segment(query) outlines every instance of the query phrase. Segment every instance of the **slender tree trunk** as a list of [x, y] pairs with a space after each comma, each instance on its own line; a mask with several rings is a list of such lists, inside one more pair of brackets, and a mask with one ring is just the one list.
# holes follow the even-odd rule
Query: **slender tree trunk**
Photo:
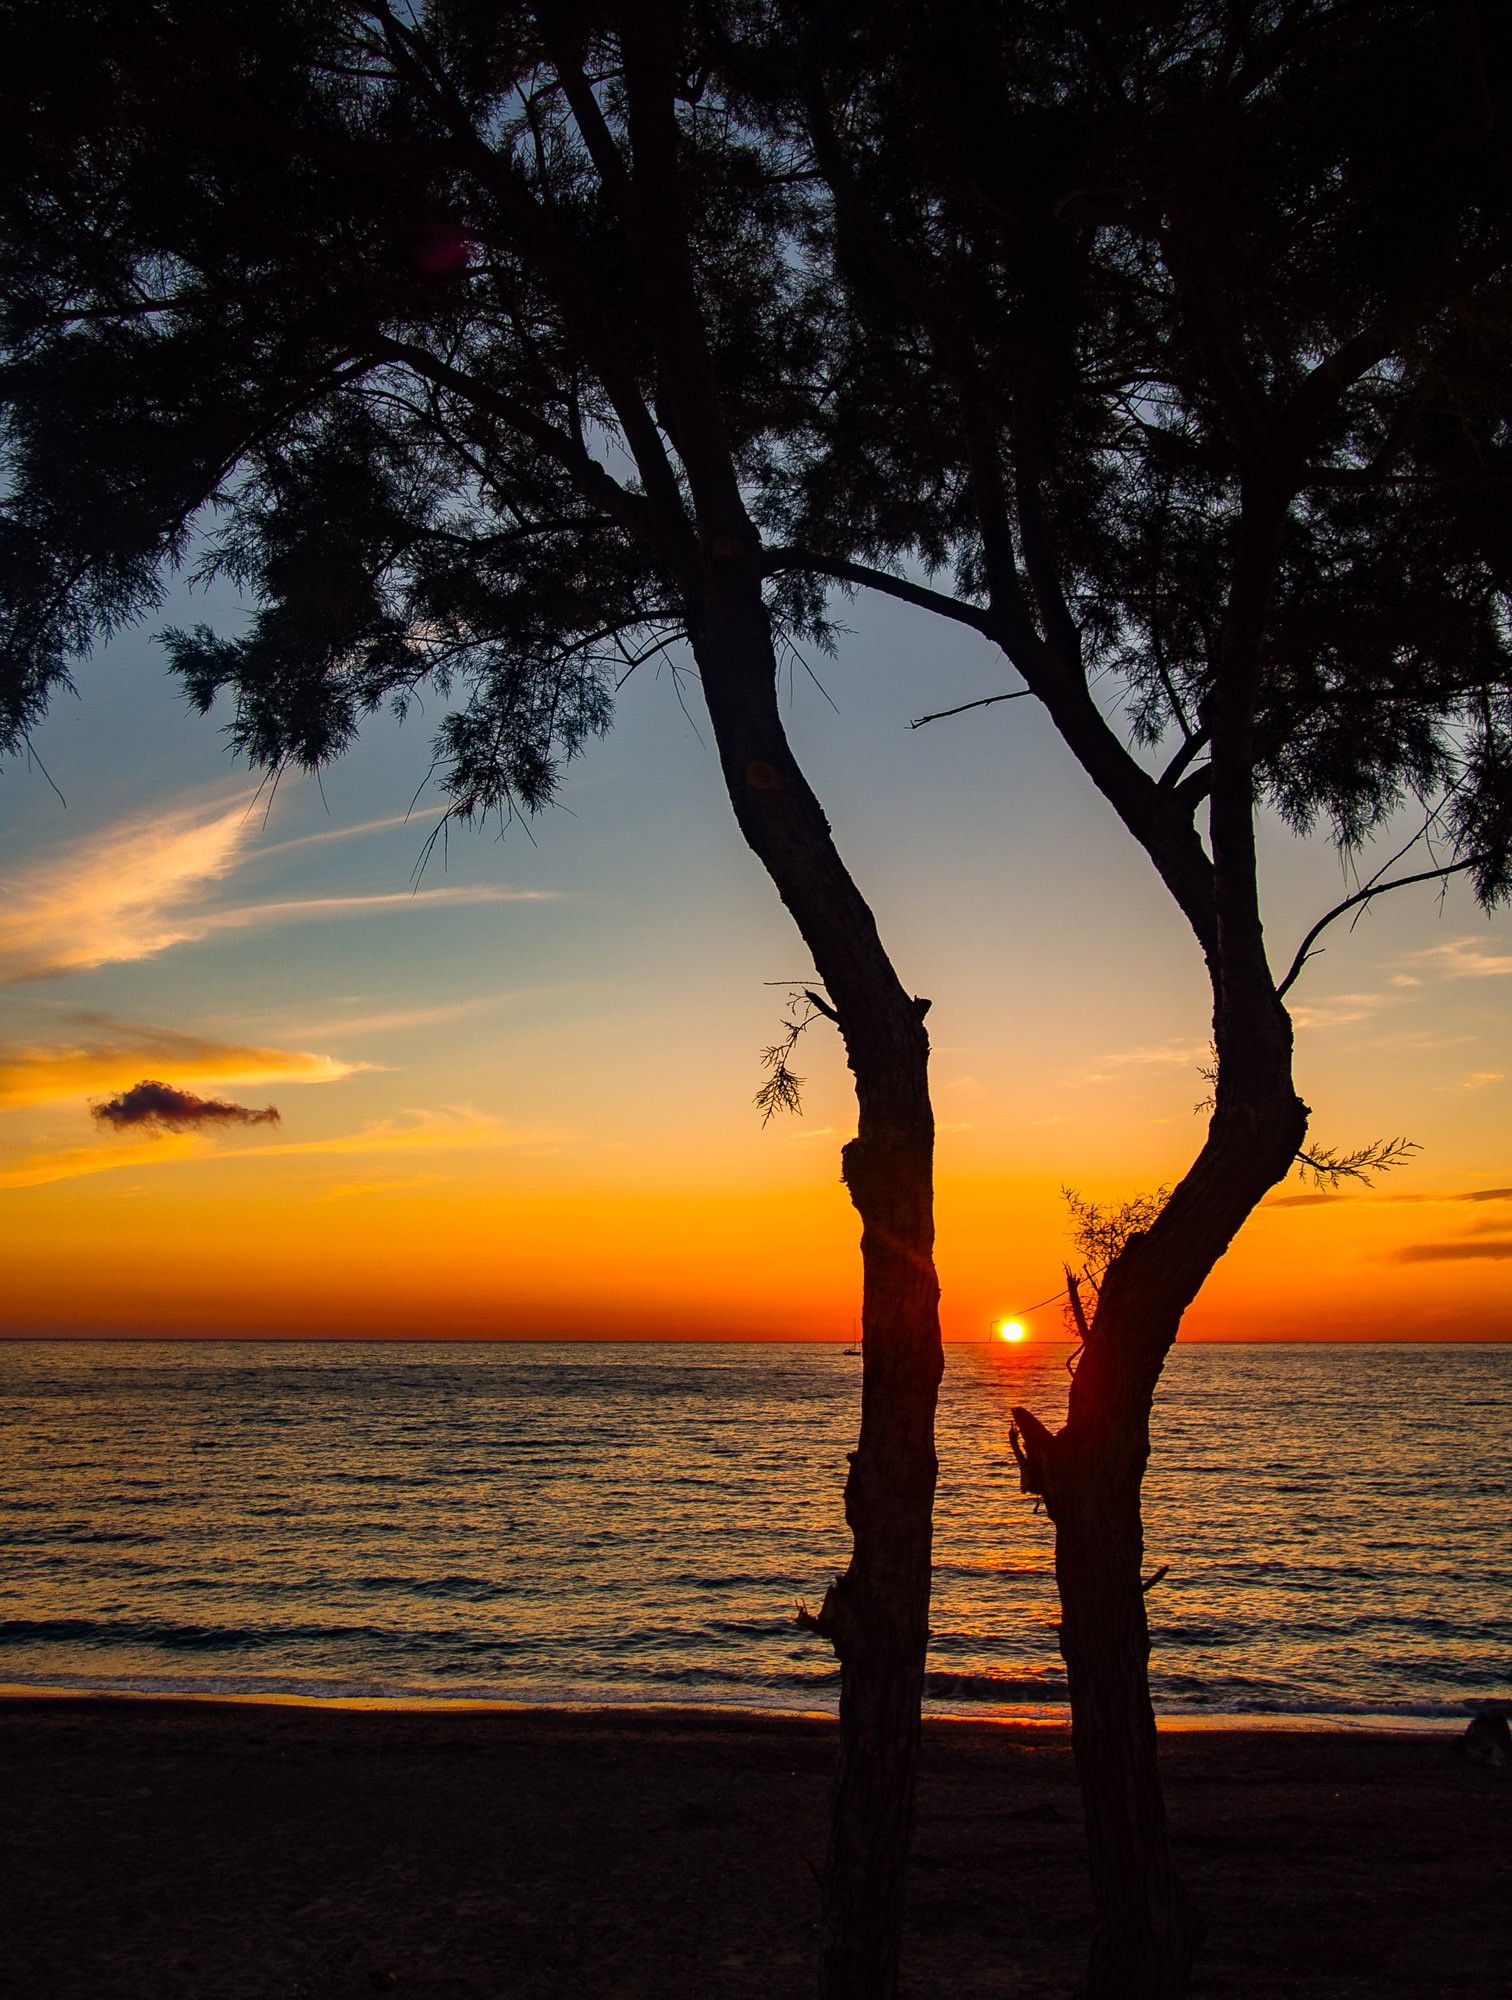
[[937, 1470], [933, 1428], [941, 1361], [932, 1241], [931, 1148], [922, 1048], [884, 1094], [912, 1110], [883, 1122], [874, 1112], [845, 1151], [846, 1182], [863, 1222], [863, 1403], [860, 1436], [846, 1485], [846, 1515], [854, 1538], [851, 1564], [828, 1592], [815, 1626], [832, 1640], [841, 1663], [841, 1739], [825, 1878], [820, 1991], [826, 2000], [890, 2000], [897, 1986], [906, 1861], [911, 1829], [931, 1586], [932, 1512]]
[[[1167, 1830], [1149, 1685], [1141, 1497], [1155, 1388], [1185, 1310], [1258, 1200], [1288, 1171], [1305, 1136], [1307, 1112], [1291, 1088], [1289, 1021], [1270, 993], [1236, 1037], [1232, 1022], [1221, 1023], [1219, 1100], [1205, 1146], [1149, 1232], [1133, 1235], [1107, 1271], [1073, 1383], [1066, 1425], [1054, 1436], [1026, 1409], [1015, 1409], [1015, 1440], [1026, 1490], [1042, 1494], [1056, 1529], [1056, 1570], [1062, 1605], [1061, 1648], [1067, 1665], [1075, 1753], [1084, 1811], [1096, 1921], [1084, 1993], [1087, 2000], [1185, 2000], [1203, 1925], [1174, 1867]], [[1224, 1046], [1235, 1047], [1234, 1076], [1222, 1072]]]
[[710, 582], [693, 640], [732, 806], [748, 843], [767, 869], [812, 954], [855, 1078], [859, 1129], [843, 1153], [843, 1177], [862, 1224], [863, 1417], [844, 1496], [854, 1546], [850, 1566], [804, 1623], [832, 1641], [841, 1665], [840, 1750], [824, 1886], [820, 1989], [825, 2000], [890, 2000], [896, 1994], [906, 1869], [914, 1796], [930, 1597], [932, 1513], [937, 1468], [933, 1431], [942, 1360], [933, 1251], [933, 1120], [928, 1089], [927, 1006], [906, 993], [880, 942], [872, 915], [840, 859], [825, 818], [787, 743], [776, 701], [775, 658], [755, 567], [744, 567], [738, 548], [710, 564]]

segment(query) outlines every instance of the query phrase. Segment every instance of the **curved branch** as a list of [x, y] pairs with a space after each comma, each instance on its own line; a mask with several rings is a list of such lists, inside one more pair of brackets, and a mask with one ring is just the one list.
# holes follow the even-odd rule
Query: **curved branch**
[[1319, 935], [1340, 916], [1388, 891], [1429, 881], [1441, 881], [1482, 864], [1488, 857], [1480, 852], [1450, 864], [1371, 885], [1342, 900], [1315, 923], [1303, 939], [1285, 976], [1277, 986], [1277, 998], [1284, 998], [1312, 955], [1312, 948]]
[[991, 639], [998, 636], [990, 611], [880, 569], [836, 557], [802, 546], [788, 546], [765, 552], [761, 560], [761, 573], [769, 576], [797, 570], [860, 588], [872, 589], [919, 608], [961, 623]]

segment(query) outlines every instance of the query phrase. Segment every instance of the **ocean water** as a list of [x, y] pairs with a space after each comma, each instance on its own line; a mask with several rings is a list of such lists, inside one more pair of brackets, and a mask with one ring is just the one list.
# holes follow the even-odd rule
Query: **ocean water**
[[[830, 1345], [160, 1343], [0, 1343], [0, 1683], [89, 1689], [639, 1703], [696, 1701], [813, 1710], [833, 1705], [838, 1681], [826, 1648], [792, 1624], [796, 1600], [816, 1601], [847, 1553], [840, 1489], [858, 1415], [860, 1361]], [[1446, 1718], [1512, 1691], [1512, 1347], [1178, 1347], [1162, 1381], [1147, 1498], [1147, 1561], [1171, 1566], [1150, 1601], [1156, 1709], [1167, 1716]], [[1052, 1715], [1064, 1701], [1049, 1525], [1019, 1493], [1006, 1435], [1009, 1404], [1025, 1401], [1055, 1422], [1065, 1409], [1065, 1348], [950, 1347], [942, 1403], [930, 1700], [944, 1712]]]

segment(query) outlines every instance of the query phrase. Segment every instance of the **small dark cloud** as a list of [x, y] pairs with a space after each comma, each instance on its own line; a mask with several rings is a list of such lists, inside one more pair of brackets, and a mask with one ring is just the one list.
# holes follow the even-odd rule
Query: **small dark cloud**
[[1311, 1193], [1307, 1194], [1266, 1199], [1263, 1206], [1269, 1209], [1300, 1208], [1332, 1204], [1349, 1198], [1331, 1193]]
[[1439, 1243], [1425, 1243], [1405, 1246], [1394, 1253], [1393, 1261], [1408, 1263], [1447, 1261], [1492, 1260], [1512, 1260], [1512, 1239], [1472, 1240]]
[[173, 1132], [184, 1132], [225, 1126], [279, 1124], [280, 1111], [272, 1104], [259, 1110], [228, 1101], [201, 1097], [154, 1079], [145, 1079], [118, 1096], [92, 1107], [96, 1122], [120, 1130], [142, 1127]]
[[1461, 1202], [1482, 1202], [1512, 1200], [1512, 1187], [1501, 1187], [1468, 1192], [1457, 1197]]

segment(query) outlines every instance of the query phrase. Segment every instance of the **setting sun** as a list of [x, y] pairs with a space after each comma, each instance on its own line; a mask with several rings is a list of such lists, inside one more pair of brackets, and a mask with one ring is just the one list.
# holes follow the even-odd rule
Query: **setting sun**
[[1022, 1342], [1026, 1337], [1026, 1330], [1022, 1324], [1015, 1320], [1004, 1320], [997, 1326], [997, 1336], [1000, 1340], [1011, 1343]]

